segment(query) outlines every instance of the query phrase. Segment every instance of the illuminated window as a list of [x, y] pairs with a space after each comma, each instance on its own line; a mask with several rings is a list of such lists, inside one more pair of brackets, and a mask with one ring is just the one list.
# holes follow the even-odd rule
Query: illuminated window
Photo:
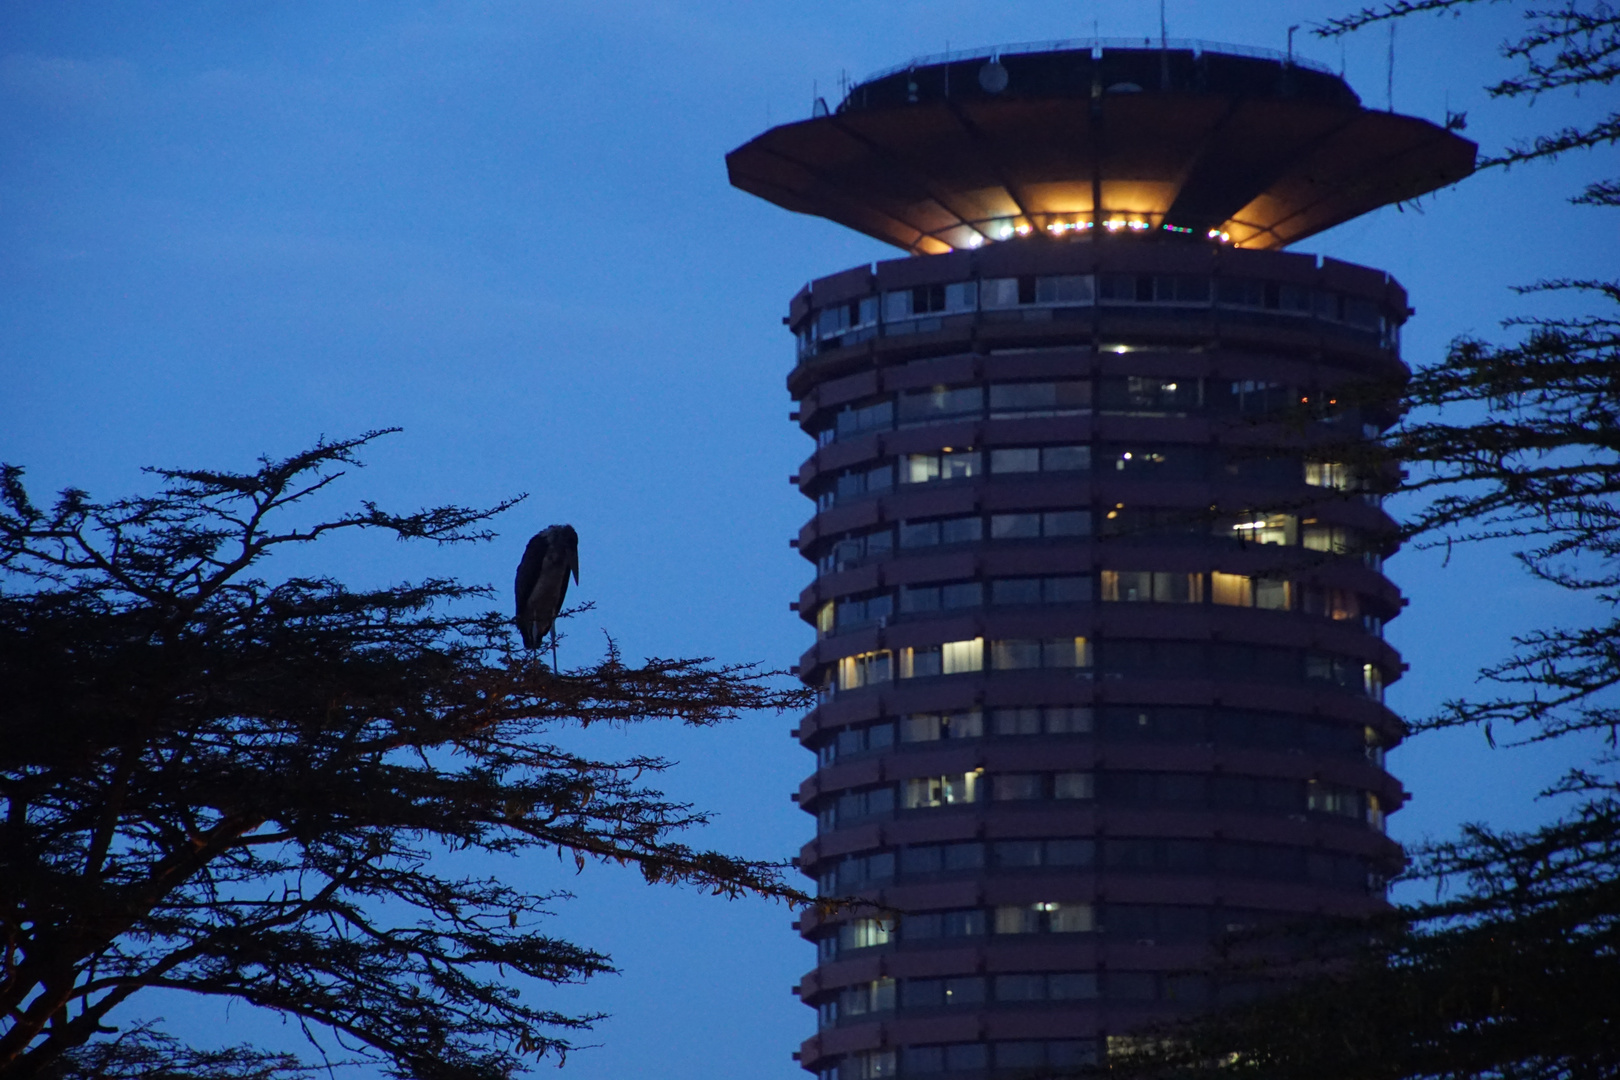
[[837, 666], [837, 689], [850, 690], [888, 681], [892, 678], [891, 666], [892, 656], [888, 650], [863, 653], [839, 659]]
[[1214, 603], [1220, 605], [1247, 607], [1253, 606], [1253, 583], [1251, 578], [1245, 575], [1231, 574], [1217, 571], [1211, 574], [1211, 598]]
[[976, 638], [930, 646], [908, 647], [900, 650], [900, 679], [976, 672], [983, 668], [983, 638]]
[[1298, 535], [1298, 518], [1293, 514], [1279, 514], [1252, 513], [1243, 515], [1235, 522], [1221, 526], [1220, 530], [1243, 542], [1264, 545], [1294, 545]]
[[1101, 577], [1102, 600], [1107, 601], [1178, 603], [1201, 603], [1203, 599], [1203, 575], [1175, 572], [1124, 571], [1103, 571]]
[[1316, 524], [1306, 524], [1303, 534], [1303, 544], [1307, 549], [1335, 554], [1353, 554], [1361, 549], [1360, 538], [1356, 530], [1341, 526], [1331, 526]]
[[1351, 466], [1341, 463], [1308, 460], [1305, 464], [1305, 484], [1345, 491], [1359, 490], [1360, 484]]
[[824, 636], [833, 632], [834, 626], [834, 604], [830, 601], [823, 604], [817, 609], [815, 619], [818, 636]]
[[977, 738], [984, 735], [984, 715], [978, 709], [963, 712], [912, 714], [902, 718], [900, 728], [902, 742], [924, 742], [948, 739]]
[[1057, 933], [1081, 933], [1094, 931], [1093, 908], [1088, 904], [1065, 904], [1053, 902], [1043, 902], [1025, 906], [1000, 906], [994, 909], [993, 925], [997, 934], [1022, 934], [1048, 932]]
[[908, 779], [905, 784], [904, 805], [906, 809], [932, 808], [950, 805], [966, 804], [976, 802], [983, 774], [982, 768], [970, 772]]
[[943, 674], [950, 674], [974, 672], [982, 670], [984, 645], [982, 637], [967, 640], [943, 643], [941, 647], [943, 656]]
[[1376, 701], [1383, 701], [1383, 678], [1381, 669], [1376, 664], [1368, 663], [1363, 665], [1363, 686], [1367, 696]]
[[904, 455], [900, 460], [900, 483], [914, 484], [943, 480], [952, 480], [969, 478], [981, 472], [980, 454], [972, 450], [948, 450], [937, 453], [920, 453]]
[[1307, 809], [1313, 812], [1325, 813], [1360, 819], [1364, 816], [1362, 793], [1358, 790], [1339, 785], [1311, 780], [1307, 786]]
[[1271, 578], [1255, 578], [1252, 583], [1254, 607], [1271, 610], [1291, 610], [1291, 586], [1288, 581]]

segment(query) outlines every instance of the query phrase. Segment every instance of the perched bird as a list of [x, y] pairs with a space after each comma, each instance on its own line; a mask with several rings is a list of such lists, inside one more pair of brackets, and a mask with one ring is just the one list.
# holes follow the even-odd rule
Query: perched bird
[[[577, 533], [571, 525], [551, 525], [529, 539], [515, 576], [516, 620], [524, 646], [532, 650], [540, 647], [563, 607], [570, 573], [577, 585], [579, 579]], [[555, 640], [553, 640], [554, 663], [555, 667]]]

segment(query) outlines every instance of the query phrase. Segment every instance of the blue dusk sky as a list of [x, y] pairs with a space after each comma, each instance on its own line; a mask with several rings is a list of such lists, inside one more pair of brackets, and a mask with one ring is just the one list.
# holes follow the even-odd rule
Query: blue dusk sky
[[[811, 445], [787, 418], [791, 341], [779, 317], [805, 280], [898, 253], [841, 227], [780, 210], [728, 187], [722, 156], [770, 125], [807, 117], [814, 89], [836, 102], [836, 85], [923, 53], [1044, 39], [1157, 36], [1158, 3], [937, 2], [337, 2], [100, 3], [0, 2], [0, 459], [25, 465], [38, 496], [72, 483], [107, 498], [141, 487], [143, 464], [237, 467], [370, 428], [400, 425], [342, 490], [398, 507], [531, 496], [503, 521], [500, 541], [478, 549], [415, 547], [381, 540], [337, 545], [322, 567], [358, 583], [447, 574], [504, 587], [527, 535], [549, 522], [571, 521], [582, 536], [582, 597], [597, 604], [563, 642], [564, 661], [595, 656], [610, 632], [630, 656], [702, 655], [787, 668], [812, 637], [787, 607], [811, 573], [788, 543], [812, 508], [787, 482]], [[611, 953], [623, 971], [585, 986], [537, 991], [549, 1007], [611, 1013], [566, 1068], [573, 1078], [802, 1077], [788, 1056], [814, 1024], [788, 990], [814, 962], [782, 907], [645, 887], [634, 874], [540, 859], [491, 868], [536, 889], [569, 888], [551, 930]], [[1509, 290], [1539, 277], [1611, 275], [1615, 218], [1564, 203], [1589, 177], [1613, 172], [1612, 155], [1481, 175], [1402, 212], [1387, 208], [1304, 242], [1299, 248], [1390, 270], [1409, 288], [1417, 314], [1404, 333], [1408, 360], [1432, 361], [1456, 334], [1493, 334], [1505, 315], [1551, 308]], [[1527, 579], [1503, 551], [1403, 552], [1388, 568], [1412, 602], [1387, 633], [1412, 666], [1389, 700], [1409, 716], [1471, 691], [1475, 669], [1501, 654], [1512, 631], [1584, 616], [1577, 603]], [[605, 748], [679, 758], [666, 788], [718, 815], [699, 841], [758, 857], [787, 858], [813, 829], [787, 798], [813, 762], [787, 735], [797, 718], [753, 715], [716, 731], [641, 730], [605, 736]], [[1507, 71], [1496, 44], [1514, 30], [1516, 5], [1481, 5], [1466, 18], [1409, 20], [1395, 36], [1393, 107], [1434, 120], [1466, 110], [1469, 136], [1492, 149], [1597, 106], [1594, 101], [1490, 102], [1481, 88]], [[1531, 798], [1573, 751], [1491, 750], [1476, 732], [1420, 738], [1390, 759], [1415, 799], [1390, 824], [1401, 840], [1443, 834], [1465, 819], [1526, 824], [1544, 812]], [[1283, 49], [1291, 23], [1300, 54], [1343, 70], [1369, 106], [1386, 105], [1386, 31], [1324, 43], [1306, 30], [1353, 3], [1168, 2], [1169, 36]], [[168, 998], [136, 1002], [121, 1018], [161, 1015], [202, 1041], [298, 1045], [292, 1028], [232, 1009]]]

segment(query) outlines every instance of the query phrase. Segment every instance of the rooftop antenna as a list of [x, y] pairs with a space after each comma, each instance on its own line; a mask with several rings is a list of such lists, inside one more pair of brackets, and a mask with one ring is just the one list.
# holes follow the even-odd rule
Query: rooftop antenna
[[1393, 69], [1395, 54], [1395, 24], [1392, 20], [1389, 25], [1389, 35], [1387, 61], [1387, 83], [1386, 88], [1387, 110], [1393, 113]]
[[1291, 67], [1294, 61], [1293, 52], [1293, 38], [1296, 31], [1300, 28], [1300, 24], [1295, 24], [1288, 27], [1287, 32], [1287, 64]]
[[1167, 35], [1166, 0], [1159, 0], [1161, 67], [1161, 90], [1167, 92], [1170, 88], [1170, 76], [1168, 60]]

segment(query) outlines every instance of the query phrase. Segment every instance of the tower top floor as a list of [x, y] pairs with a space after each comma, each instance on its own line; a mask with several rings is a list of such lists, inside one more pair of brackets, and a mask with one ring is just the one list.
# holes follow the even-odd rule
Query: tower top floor
[[1473, 170], [1477, 145], [1427, 120], [1366, 108], [1342, 78], [1297, 58], [1181, 42], [1154, 45], [1058, 42], [921, 58], [854, 84], [835, 109], [819, 103], [811, 119], [772, 128], [726, 157], [732, 184], [786, 208], [827, 218], [916, 254], [938, 254], [1031, 235], [1070, 240], [1109, 234], [1140, 234], [1260, 249], [1280, 248], [1381, 206], [1410, 199], [1461, 179]]

